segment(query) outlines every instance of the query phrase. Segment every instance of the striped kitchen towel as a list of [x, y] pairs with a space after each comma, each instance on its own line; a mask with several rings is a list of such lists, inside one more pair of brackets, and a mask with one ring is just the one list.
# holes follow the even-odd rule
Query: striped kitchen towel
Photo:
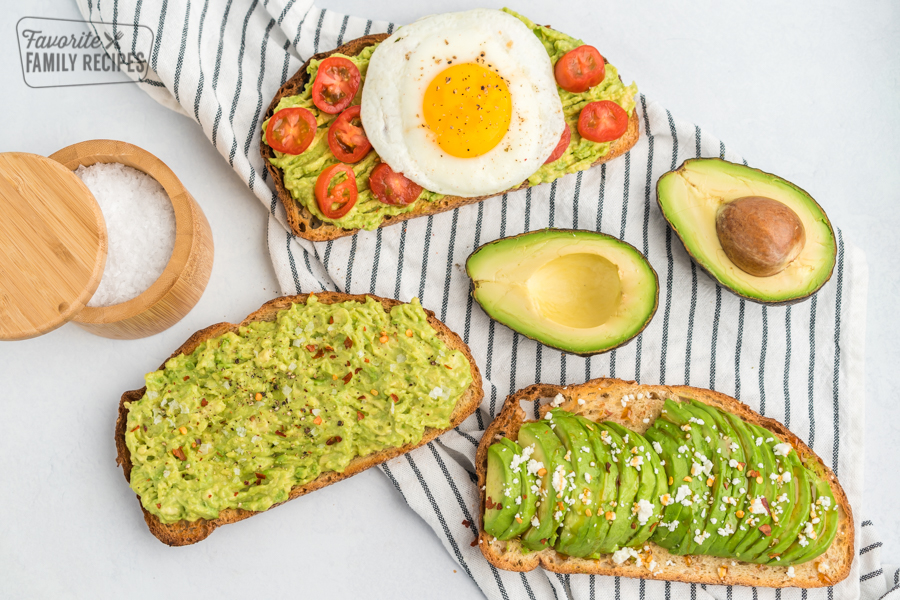
[[[438, 440], [381, 466], [404, 499], [431, 527], [454, 559], [491, 599], [557, 598], [592, 599], [598, 596], [622, 598], [880, 598], [896, 585], [900, 572], [882, 566], [875, 528], [856, 513], [858, 558], [848, 579], [834, 588], [809, 591], [719, 587], [592, 576], [562, 576], [539, 570], [525, 574], [500, 571], [489, 565], [471, 543], [476, 535], [479, 508], [472, 463], [480, 436], [509, 393], [534, 382], [573, 383], [605, 375], [651, 383], [688, 384], [717, 389], [784, 423], [800, 436], [838, 473], [854, 508], [862, 508], [864, 344], [867, 274], [864, 256], [838, 231], [838, 261], [831, 281], [809, 301], [789, 307], [763, 307], [732, 296], [696, 268], [666, 224], [655, 204], [655, 181], [689, 157], [716, 156], [741, 162], [724, 144], [640, 95], [637, 108], [643, 136], [630, 152], [611, 163], [541, 186], [454, 210], [317, 245], [291, 236], [257, 148], [263, 111], [281, 84], [311, 55], [367, 33], [392, 32], [393, 24], [344, 16], [311, 6], [310, 0], [193, 0], [165, 0], [159, 4], [138, 0], [76, 1], [98, 32], [116, 38], [116, 22], [148, 25], [156, 33], [150, 59], [151, 75], [139, 86], [161, 103], [192, 118], [269, 211], [268, 244], [279, 282], [286, 293], [334, 290], [407, 299], [418, 297], [469, 344], [484, 376], [485, 399], [478, 413]], [[661, 277], [660, 307], [654, 320], [634, 342], [607, 354], [584, 359], [547, 348], [491, 321], [471, 299], [463, 262], [476, 246], [495, 239], [545, 227], [570, 227], [603, 231], [630, 242], [646, 255]]]

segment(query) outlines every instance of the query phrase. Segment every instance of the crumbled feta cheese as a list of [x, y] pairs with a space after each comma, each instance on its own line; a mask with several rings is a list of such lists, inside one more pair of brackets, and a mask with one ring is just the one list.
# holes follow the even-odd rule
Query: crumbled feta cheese
[[639, 558], [638, 552], [631, 548], [626, 547], [618, 550], [613, 553], [612, 558], [614, 564], [619, 565], [623, 564], [626, 561], [631, 558]]
[[780, 443], [773, 446], [773, 451], [776, 456], [787, 456], [792, 449], [791, 445], [787, 443]]
[[649, 519], [653, 515], [654, 505], [645, 499], [640, 499], [637, 504], [637, 514], [638, 520], [641, 525], [645, 525]]
[[559, 407], [565, 400], [564, 396], [561, 394], [557, 394], [554, 398], [551, 403], [551, 406], [555, 407]]
[[767, 514], [767, 511], [762, 501], [762, 497], [757, 497], [752, 500], [750, 508], [750, 512], [754, 514]]

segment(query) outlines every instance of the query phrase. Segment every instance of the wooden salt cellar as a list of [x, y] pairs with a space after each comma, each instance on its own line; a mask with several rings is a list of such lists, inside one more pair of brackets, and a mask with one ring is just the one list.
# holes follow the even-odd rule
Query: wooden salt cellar
[[[22, 339], [43, 334], [70, 320], [89, 332], [109, 338], [132, 339], [150, 336], [171, 327], [188, 313], [200, 299], [211, 274], [214, 251], [210, 226], [200, 207], [170, 169], [154, 155], [132, 144], [110, 140], [91, 140], [68, 146], [47, 158], [19, 153], [0, 154], [0, 236], [0, 339]], [[99, 162], [124, 164], [150, 175], [162, 185], [173, 205], [176, 224], [176, 236], [172, 254], [162, 274], [149, 288], [133, 299], [107, 307], [84, 306], [96, 290], [103, 272], [107, 247], [106, 229], [96, 201], [81, 181], [72, 172], [81, 165], [89, 166]], [[28, 186], [16, 186], [17, 175], [10, 175], [12, 164], [28, 170]], [[5, 265], [20, 266], [13, 286]], [[23, 220], [13, 209], [27, 212], [30, 218]], [[59, 260], [70, 255], [79, 260]], [[42, 248], [41, 252], [28, 250], [33, 247]]]

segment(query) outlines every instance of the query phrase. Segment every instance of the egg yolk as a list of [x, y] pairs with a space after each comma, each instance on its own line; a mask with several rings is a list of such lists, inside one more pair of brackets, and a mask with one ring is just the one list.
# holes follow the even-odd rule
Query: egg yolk
[[503, 139], [509, 128], [511, 117], [512, 99], [506, 83], [498, 74], [477, 63], [464, 63], [447, 68], [431, 81], [424, 94], [423, 109], [425, 123], [434, 135], [440, 148], [452, 156], [463, 158], [477, 157], [490, 151]]

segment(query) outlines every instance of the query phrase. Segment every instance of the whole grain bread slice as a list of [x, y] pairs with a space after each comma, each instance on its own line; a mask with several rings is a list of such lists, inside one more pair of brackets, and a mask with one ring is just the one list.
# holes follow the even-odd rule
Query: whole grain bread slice
[[[702, 555], [678, 556], [651, 542], [647, 543], [650, 555], [643, 558], [640, 565], [630, 560], [616, 566], [609, 554], [599, 559], [583, 559], [561, 555], [551, 548], [538, 552], [528, 552], [518, 540], [501, 541], [483, 532], [484, 491], [480, 492], [482, 526], [478, 541], [481, 551], [490, 563], [499, 568], [514, 571], [531, 571], [539, 566], [553, 572], [569, 574], [591, 574], [665, 580], [704, 584], [807, 588], [830, 586], [848, 577], [854, 556], [854, 526], [852, 512], [845, 493], [834, 474], [806, 444], [777, 421], [760, 415], [737, 400], [718, 392], [685, 386], [644, 385], [612, 378], [598, 378], [579, 385], [564, 387], [546, 384], [531, 385], [508, 397], [501, 412], [484, 433], [477, 451], [476, 462], [479, 490], [485, 483], [488, 447], [503, 436], [516, 440], [519, 429], [527, 419], [520, 402], [538, 402], [561, 394], [564, 399], [560, 408], [595, 421], [613, 421], [640, 433], [645, 432], [659, 415], [665, 399], [690, 398], [733, 413], [745, 421], [762, 426], [782, 441], [790, 443], [803, 463], [830, 483], [837, 504], [840, 517], [837, 534], [829, 549], [817, 559], [795, 566], [792, 578], [787, 567], [761, 565]], [[656, 564], [652, 574], [648, 567], [651, 555]], [[623, 409], [623, 397], [635, 395]], [[539, 412], [542, 417], [551, 407], [545, 404]]]
[[[322, 221], [294, 199], [284, 185], [282, 170], [269, 163], [269, 159], [275, 157], [274, 151], [260, 138], [260, 151], [266, 167], [276, 186], [278, 199], [285, 208], [289, 225], [295, 235], [313, 241], [325, 241], [355, 234], [359, 229], [344, 229]], [[307, 68], [312, 60], [321, 60], [337, 52], [347, 56], [357, 56], [364, 48], [385, 40], [389, 34], [374, 34], [355, 39], [331, 51], [314, 55], [280, 88], [268, 107], [263, 120], [271, 118], [280, 100], [285, 97], [301, 94], [308, 80]], [[421, 202], [410, 212], [385, 218], [378, 227], [383, 227], [414, 218], [448, 211], [464, 205], [480, 202], [488, 198], [501, 195], [506, 192], [496, 194], [474, 197], [445, 196], [442, 200], [431, 202]], [[609, 161], [625, 153], [635, 145], [640, 135], [639, 122], [636, 111], [633, 111], [626, 132], [611, 144], [610, 151], [590, 166], [595, 166]], [[508, 192], [530, 187], [527, 181]]]
[[[425, 444], [450, 429], [457, 426], [477, 409], [483, 397], [482, 382], [479, 370], [468, 347], [461, 338], [435, 317], [432, 311], [426, 310], [428, 322], [447, 346], [463, 353], [470, 364], [472, 383], [458, 401], [450, 417], [450, 426], [445, 430], [427, 427], [421, 441], [354, 458], [343, 472], [328, 471], [306, 484], [294, 487], [290, 492], [288, 501], [340, 481]], [[205, 539], [218, 527], [245, 519], [259, 513], [241, 509], [225, 509], [217, 519], [164, 523], [141, 506], [145, 520], [152, 534], [165, 544], [172, 546], [189, 545]], [[310, 294], [279, 297], [264, 304], [239, 324], [219, 323], [196, 332], [168, 358], [191, 353], [203, 342], [230, 332], [237, 333], [240, 327], [256, 321], [273, 321], [280, 310], [288, 309], [294, 303], [305, 303]], [[137, 390], [127, 391], [121, 397], [115, 431], [115, 442], [117, 450], [117, 464], [122, 467], [126, 480], [130, 481], [132, 466], [130, 454], [125, 442], [125, 432], [128, 410], [124, 403], [139, 401], [146, 391], [146, 387]], [[349, 301], [364, 302], [367, 295], [353, 295], [333, 292], [315, 293], [320, 303], [329, 304]], [[382, 303], [386, 312], [401, 302], [372, 295], [368, 296]]]

